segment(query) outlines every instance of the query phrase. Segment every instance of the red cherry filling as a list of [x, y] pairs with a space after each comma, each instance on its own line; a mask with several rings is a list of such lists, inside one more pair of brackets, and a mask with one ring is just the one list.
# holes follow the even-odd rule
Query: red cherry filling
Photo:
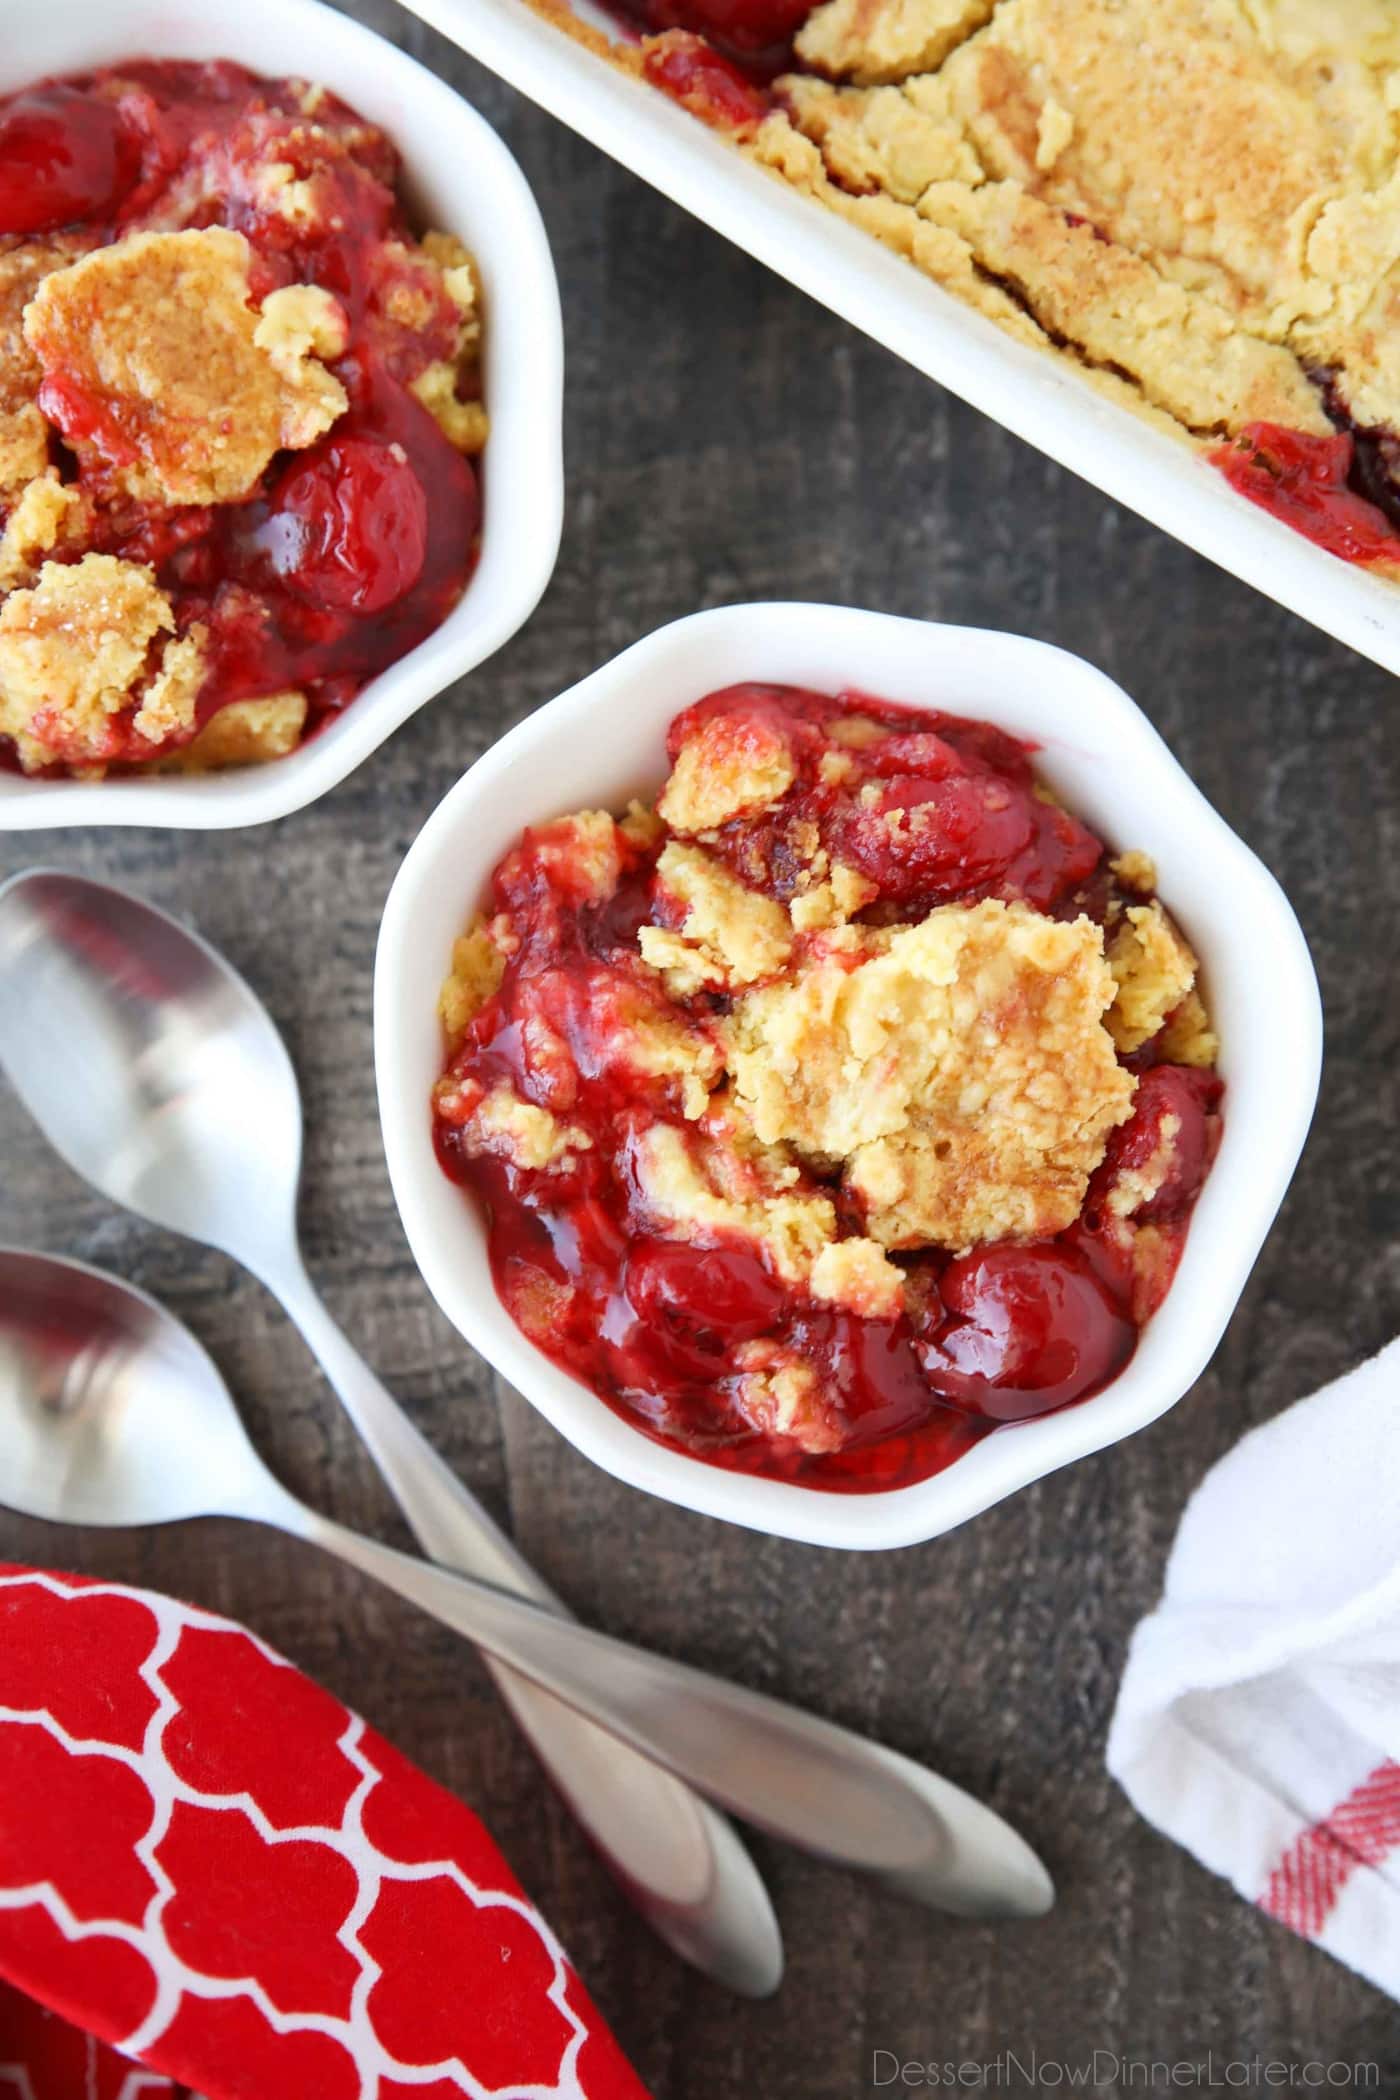
[[768, 79], [791, 63], [791, 40], [811, 10], [811, 0], [619, 0], [619, 10], [652, 31], [688, 33], [699, 43], [703, 38], [716, 52], [738, 62], [750, 76]]
[[879, 884], [882, 894], [898, 902], [920, 897], [939, 901], [996, 883], [1030, 839], [1032, 828], [1026, 800], [1013, 786], [994, 776], [963, 775], [931, 780], [906, 775], [886, 781], [870, 805], [863, 802], [844, 815], [835, 828], [838, 855]]
[[381, 611], [404, 596], [420, 578], [427, 552], [428, 510], [424, 488], [399, 447], [352, 436], [330, 439], [292, 466], [277, 485], [262, 536], [279, 577], [315, 604], [361, 614]]
[[1043, 1243], [1025, 1246], [997, 1245], [950, 1262], [940, 1280], [940, 1293], [950, 1320], [935, 1337], [917, 1345], [926, 1374], [939, 1393], [994, 1420], [1013, 1420], [1041, 1414], [1080, 1398], [1107, 1382], [1131, 1355], [1137, 1332], [1087, 1262], [1066, 1244]]
[[648, 40], [643, 62], [647, 79], [711, 125], [733, 132], [747, 132], [763, 120], [770, 106], [768, 98], [736, 65], [701, 38], [678, 28]]
[[634, 1242], [625, 1262], [621, 1297], [612, 1298], [604, 1329], [619, 1386], [646, 1389], [655, 1384], [657, 1371], [711, 1382], [725, 1373], [734, 1344], [766, 1333], [780, 1317], [787, 1293], [754, 1253], [742, 1244], [706, 1248], [663, 1239]]
[[134, 179], [136, 156], [124, 137], [120, 115], [112, 103], [57, 84], [15, 96], [0, 114], [0, 235], [36, 235], [84, 220], [109, 218]]
[[843, 1309], [821, 1308], [802, 1312], [791, 1324], [789, 1340], [818, 1371], [818, 1400], [843, 1424], [843, 1449], [853, 1454], [866, 1451], [887, 1438], [911, 1434], [930, 1422], [930, 1391], [912, 1345], [907, 1321], [868, 1320]]
[[1089, 1217], [1101, 1210], [1116, 1190], [1144, 1192], [1127, 1211], [1113, 1207], [1139, 1224], [1154, 1223], [1180, 1216], [1194, 1201], [1212, 1161], [1219, 1137], [1218, 1107], [1223, 1089], [1215, 1073], [1166, 1063], [1152, 1068], [1140, 1077], [1131, 1118], [1111, 1133], [1103, 1160], [1092, 1180], [1085, 1208]]
[[1318, 436], [1259, 421], [1244, 428], [1236, 441], [1217, 447], [1209, 456], [1233, 487], [1250, 500], [1338, 557], [1355, 563], [1400, 562], [1400, 538], [1382, 510], [1349, 487], [1356, 449], [1352, 435]]
[[735, 49], [758, 51], [783, 42], [793, 36], [811, 11], [810, 0], [647, 0], [650, 13], [668, 15], [672, 22], [698, 30]]

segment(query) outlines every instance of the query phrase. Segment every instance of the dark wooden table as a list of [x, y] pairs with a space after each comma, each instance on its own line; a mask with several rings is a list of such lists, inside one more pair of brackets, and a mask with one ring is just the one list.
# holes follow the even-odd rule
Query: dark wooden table
[[[1400, 915], [1400, 706], [1392, 680], [1050, 465], [702, 228], [382, 0], [352, 5], [453, 80], [502, 129], [537, 190], [562, 278], [568, 346], [568, 521], [556, 580], [535, 619], [495, 660], [429, 707], [340, 789], [270, 832], [72, 832], [0, 841], [0, 875], [36, 858], [116, 879], [195, 921], [267, 997], [301, 1072], [309, 1120], [303, 1222], [310, 1269], [357, 1344], [556, 1587], [590, 1620], [849, 1722], [935, 1764], [1015, 1818], [1045, 1851], [1062, 1893], [1050, 1922], [1008, 1930], [941, 1922], [759, 1841], [790, 1951], [788, 1979], [775, 2003], [745, 2006], [684, 1970], [641, 1927], [542, 1782], [476, 1662], [453, 1637], [302, 1546], [226, 1522], [140, 1536], [79, 1534], [0, 1517], [0, 1553], [163, 1586], [245, 1619], [478, 1807], [566, 1942], [642, 2073], [664, 2100], [845, 2100], [874, 2091], [873, 2051], [903, 2058], [1089, 2064], [1097, 2091], [1133, 2090], [1111, 2059], [1369, 2058], [1400, 2085], [1400, 2024], [1380, 1994], [1262, 1917], [1138, 1819], [1103, 1770], [1104, 1741], [1130, 1629], [1154, 1600], [1184, 1498], [1242, 1431], [1358, 1361], [1397, 1328], [1395, 923]], [[882, 1556], [840, 1556], [754, 1536], [644, 1498], [595, 1470], [475, 1363], [430, 1301], [404, 1246], [382, 1159], [372, 1077], [370, 970], [382, 901], [407, 845], [440, 796], [503, 729], [645, 631], [700, 606], [770, 596], [831, 600], [1016, 629], [1082, 652], [1135, 694], [1206, 792], [1286, 884], [1314, 947], [1328, 1012], [1328, 1061], [1317, 1125], [1289, 1201], [1211, 1370], [1168, 1419], [925, 1547]], [[195, 1329], [230, 1376], [260, 1447], [293, 1489], [346, 1522], [403, 1540], [396, 1513], [296, 1336], [262, 1290], [226, 1260], [109, 1211], [49, 1155], [9, 1096], [0, 1096], [0, 1236], [93, 1259], [153, 1291]]]

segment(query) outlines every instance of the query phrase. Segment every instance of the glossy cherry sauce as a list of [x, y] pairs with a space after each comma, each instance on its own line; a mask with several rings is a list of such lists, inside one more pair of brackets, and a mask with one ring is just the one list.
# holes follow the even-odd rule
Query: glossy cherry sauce
[[743, 128], [770, 107], [765, 85], [796, 64], [792, 41], [811, 10], [811, 0], [613, 0], [613, 10], [624, 25], [644, 32], [644, 67], [649, 77], [704, 118], [725, 128]]
[[[294, 82], [262, 79], [236, 64], [139, 60], [35, 87], [0, 103], [0, 234], [41, 239], [60, 234], [97, 247], [144, 226], [225, 224], [245, 235], [254, 251], [252, 294], [258, 301], [283, 284], [316, 283], [335, 294], [350, 321], [346, 354], [330, 363], [349, 395], [349, 410], [313, 448], [275, 457], [262, 485], [240, 504], [174, 508], [134, 503], [113, 491], [99, 463], [78, 475], [98, 503], [95, 550], [153, 564], [182, 630], [201, 620], [210, 628], [211, 666], [198, 710], [201, 723], [224, 702], [295, 687], [307, 692], [312, 724], [342, 707], [370, 679], [438, 627], [460, 595], [474, 563], [482, 510], [478, 479], [407, 385], [429, 362], [452, 355], [457, 321], [450, 300], [393, 245], [413, 239], [396, 194], [398, 159], [391, 142], [335, 97], [323, 95], [308, 126]], [[106, 429], [101, 402], [54, 377], [43, 387], [40, 406], [61, 435], [105, 447], [108, 465], [121, 464], [120, 441]], [[289, 224], [258, 191], [258, 171], [277, 161], [314, 183], [319, 209], [313, 224]], [[412, 274], [413, 291], [429, 305], [425, 326], [408, 328], [394, 313], [393, 293]]]
[[[638, 1134], [660, 1119], [687, 1130], [675, 1080], [640, 1078], [626, 1051], [638, 1018], [672, 1009], [636, 952], [637, 926], [666, 919], [653, 872], [660, 849], [618, 838], [625, 874], [615, 897], [600, 907], [571, 876], [564, 826], [529, 830], [495, 870], [488, 911], [508, 914], [521, 944], [449, 1066], [464, 1109], [434, 1116], [439, 1162], [485, 1206], [497, 1291], [519, 1326], [553, 1359], [649, 1433], [712, 1463], [832, 1490], [873, 1491], [928, 1477], [1003, 1421], [1045, 1412], [1096, 1391], [1122, 1368], [1169, 1278], [1218, 1134], [1219, 1083], [1213, 1075], [1155, 1063], [1150, 1044], [1130, 1061], [1141, 1076], [1135, 1116], [1114, 1135], [1076, 1226], [1052, 1241], [900, 1256], [909, 1310], [897, 1321], [874, 1321], [808, 1298], [777, 1279], [750, 1242], [714, 1233], [704, 1246], [654, 1235], [638, 1202], [631, 1163]], [[881, 884], [866, 918], [916, 919], [938, 904], [990, 896], [1025, 901], [1056, 915], [1103, 914], [1113, 889], [1102, 842], [1073, 816], [1036, 796], [1028, 748], [995, 728], [935, 713], [912, 714], [860, 695], [827, 696], [749, 684], [711, 695], [674, 722], [670, 752], [699, 731], [761, 747], [780, 736], [796, 761], [798, 780], [775, 809], [725, 824], [706, 845], [746, 881], [785, 902], [797, 887], [799, 835], [815, 826], [828, 850]], [[749, 1426], [734, 1406], [736, 1348], [767, 1337], [818, 1367], [824, 1400], [840, 1420], [841, 1448], [815, 1455]], [[498, 1156], [473, 1156], [462, 1140], [465, 1111], [500, 1081], [594, 1139], [564, 1170], [528, 1171]], [[1166, 1248], [1152, 1298], [1144, 1299], [1124, 1237], [1105, 1208], [1118, 1174], [1152, 1158], [1174, 1118], [1173, 1168], [1149, 1210]], [[821, 725], [841, 715], [871, 717], [897, 732], [851, 756], [856, 771], [837, 785], [820, 778], [821, 759], [835, 748]], [[919, 850], [896, 853], [874, 814], [893, 806], [930, 812], [907, 832]], [[831, 1194], [850, 1231], [862, 1224], [838, 1186], [806, 1172], [800, 1187]], [[689, 1003], [689, 1017], [703, 1028], [722, 1017], [724, 999], [704, 994]]]
[[1213, 450], [1211, 460], [1241, 494], [1339, 558], [1364, 565], [1382, 562], [1400, 566], [1400, 536], [1382, 508], [1354, 486], [1359, 474], [1356, 440], [1348, 430], [1329, 436], [1311, 435], [1266, 422], [1248, 425], [1237, 440]]
[[647, 39], [642, 63], [647, 79], [712, 127], [739, 134], [752, 131], [768, 113], [771, 99], [747, 68], [714, 47], [706, 38], [684, 29], [673, 29]]

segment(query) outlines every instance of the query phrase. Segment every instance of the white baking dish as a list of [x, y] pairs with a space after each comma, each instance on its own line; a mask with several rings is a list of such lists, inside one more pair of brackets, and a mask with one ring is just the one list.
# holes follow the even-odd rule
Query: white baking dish
[[526, 179], [505, 145], [480, 115], [431, 72], [362, 25], [314, 0], [151, 0], [67, 0], [43, 10], [31, 0], [0, 0], [0, 94], [39, 78], [137, 57], [233, 59], [264, 75], [300, 75], [321, 82], [386, 130], [402, 154], [407, 192], [422, 220], [457, 233], [475, 253], [488, 306], [483, 388], [493, 424], [484, 459], [484, 506], [480, 560], [463, 596], [437, 630], [368, 683], [342, 713], [294, 752], [270, 763], [197, 777], [136, 775], [93, 782], [0, 775], [0, 831], [99, 823], [217, 829], [263, 822], [300, 808], [338, 784], [416, 710], [499, 648], [528, 618], [552, 574], [562, 523], [562, 320], [547, 236]]
[[[527, 0], [409, 0], [416, 12], [515, 86], [681, 205], [878, 341], [1065, 466], [1248, 583], [1392, 671], [1400, 670], [1400, 588], [1329, 555], [1240, 497], [1203, 458], [1099, 395], [1070, 368], [1012, 339], [865, 234], [844, 224], [748, 161], [659, 91], [623, 73], [534, 12]], [[581, 0], [574, 0], [580, 18], [620, 35], [616, 24]]]

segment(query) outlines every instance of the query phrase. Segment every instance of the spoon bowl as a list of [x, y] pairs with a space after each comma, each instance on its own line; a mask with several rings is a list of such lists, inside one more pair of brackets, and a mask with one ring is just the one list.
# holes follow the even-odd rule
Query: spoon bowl
[[0, 1006], [11, 1018], [3, 1029], [3, 1064], [21, 1100], [67, 1164], [116, 1203], [156, 1223], [244, 1259], [256, 1251], [269, 1266], [294, 1240], [303, 1124], [295, 1073], [276, 1027], [250, 988], [200, 936], [119, 889], [64, 872], [39, 869], [22, 874], [0, 889]]
[[196, 1517], [237, 1502], [263, 1471], [214, 1365], [194, 1336], [145, 1295], [86, 1268], [18, 1250], [0, 1250], [0, 1436], [3, 1442], [0, 1494], [10, 1505], [47, 1520], [87, 1526], [152, 1525]]

